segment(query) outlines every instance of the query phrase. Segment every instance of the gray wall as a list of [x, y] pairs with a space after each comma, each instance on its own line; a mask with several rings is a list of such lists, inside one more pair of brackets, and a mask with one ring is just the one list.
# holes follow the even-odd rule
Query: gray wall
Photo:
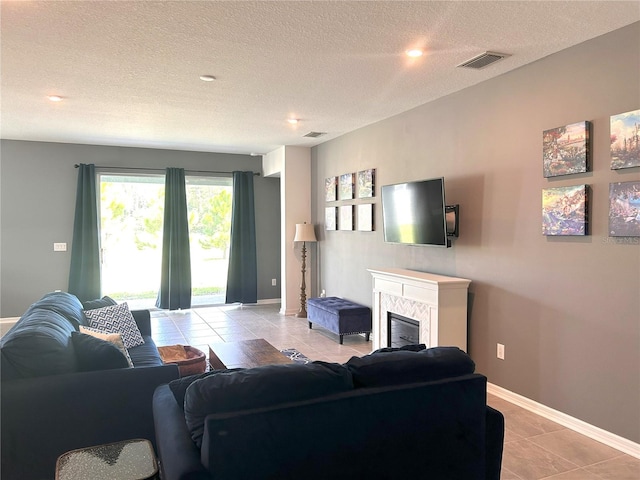
[[[206, 170], [221, 171], [246, 170], [261, 171], [261, 158], [241, 155], [164, 150], [2, 140], [0, 144], [1, 228], [1, 280], [0, 317], [20, 316], [28, 306], [47, 292], [67, 289], [72, 238], [77, 172], [73, 165], [77, 163], [93, 163], [99, 166], [121, 166], [151, 168], [180, 167], [190, 170]], [[258, 271], [258, 299], [280, 298], [280, 213], [279, 178], [254, 177]], [[53, 242], [67, 242], [68, 252], [53, 252]], [[278, 286], [271, 287], [271, 278], [276, 278]]]
[[[610, 182], [640, 180], [640, 168], [610, 171], [609, 116], [640, 108], [640, 26], [639, 22], [473, 87], [317, 146], [312, 150], [314, 222], [324, 224], [323, 178], [369, 168], [377, 168], [376, 205], [377, 230], [373, 233], [318, 230], [321, 236], [318, 248], [319, 275], [313, 288], [371, 305], [371, 280], [367, 267], [401, 267], [471, 279], [470, 354], [490, 382], [639, 443], [640, 439], [640, 238], [608, 238], [608, 190]], [[447, 204], [461, 204], [460, 237], [450, 249], [393, 245], [383, 243], [379, 185], [445, 176]], [[593, 122], [593, 172], [545, 180], [542, 174], [542, 131], [583, 120]], [[546, 237], [541, 234], [541, 190], [546, 187], [584, 184], [592, 186], [591, 235], [584, 237]], [[506, 345], [506, 360], [496, 359], [497, 342]]]

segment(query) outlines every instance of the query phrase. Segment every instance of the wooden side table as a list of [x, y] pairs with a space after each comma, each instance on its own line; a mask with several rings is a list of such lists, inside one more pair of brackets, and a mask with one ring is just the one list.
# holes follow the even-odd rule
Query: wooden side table
[[107, 444], [88, 447], [70, 451], [61, 455], [56, 462], [55, 480], [82, 480], [86, 479], [99, 480], [139, 480], [158, 479], [158, 469], [155, 454], [151, 442], [144, 439], [133, 439]]

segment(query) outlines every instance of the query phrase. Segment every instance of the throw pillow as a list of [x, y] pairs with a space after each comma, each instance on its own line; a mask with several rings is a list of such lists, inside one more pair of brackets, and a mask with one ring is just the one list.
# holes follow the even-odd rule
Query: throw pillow
[[205, 419], [208, 415], [270, 406], [283, 403], [305, 400], [351, 390], [353, 386], [351, 375], [348, 370], [341, 365], [317, 361], [309, 364], [283, 364], [269, 365], [247, 369], [235, 372], [212, 375], [195, 381], [187, 388], [184, 403], [185, 419], [193, 441], [201, 448]]
[[431, 381], [473, 373], [475, 369], [475, 364], [469, 356], [457, 347], [434, 347], [417, 352], [411, 351], [397, 351], [377, 353], [359, 357], [353, 357], [345, 364], [352, 374], [355, 387], [377, 387]]
[[84, 310], [91, 310], [111, 306], [117, 305], [117, 302], [108, 296], [104, 296], [100, 299], [90, 300], [82, 302]]
[[124, 344], [127, 349], [144, 344], [144, 341], [137, 325], [130, 311], [126, 302], [121, 304], [92, 310], [86, 310], [84, 314], [88, 317], [90, 327], [107, 333], [121, 333]]
[[80, 371], [89, 371], [113, 369], [130, 367], [128, 360], [121, 350], [115, 344], [84, 333], [74, 331], [71, 335], [71, 339], [73, 344]]
[[119, 333], [109, 333], [101, 332], [95, 329], [88, 327], [80, 326], [80, 333], [86, 334], [94, 337], [111, 343], [115, 345], [121, 352], [126, 358], [129, 366], [133, 367], [134, 365], [128, 352], [123, 342], [122, 335]]

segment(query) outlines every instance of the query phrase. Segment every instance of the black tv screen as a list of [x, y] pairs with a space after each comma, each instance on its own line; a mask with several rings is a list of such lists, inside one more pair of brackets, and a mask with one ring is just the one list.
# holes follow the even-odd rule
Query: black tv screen
[[382, 186], [381, 192], [383, 213], [383, 230], [385, 242], [420, 245], [451, 246], [447, 236], [447, 229], [445, 207], [444, 178], [433, 179]]

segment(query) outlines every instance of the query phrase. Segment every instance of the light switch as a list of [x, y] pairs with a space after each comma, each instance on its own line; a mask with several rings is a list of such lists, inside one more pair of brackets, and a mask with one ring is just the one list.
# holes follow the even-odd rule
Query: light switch
[[53, 248], [54, 252], [63, 252], [67, 251], [67, 243], [54, 243]]

